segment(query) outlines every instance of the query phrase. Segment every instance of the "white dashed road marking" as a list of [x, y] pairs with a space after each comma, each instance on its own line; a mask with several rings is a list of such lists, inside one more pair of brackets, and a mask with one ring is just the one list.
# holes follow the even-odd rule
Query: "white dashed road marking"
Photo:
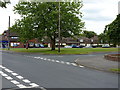
[[30, 81], [26, 79], [22, 80], [26, 83], [30, 83]]
[[74, 63], [70, 63], [74, 66], [76, 66], [78, 65]]
[[24, 85], [20, 84], [19, 85], [15, 85], [18, 86], [20, 88], [28, 88]]
[[45, 57], [44, 60], [47, 60]]
[[9, 81], [12, 82], [14, 84], [21, 84], [17, 81], [15, 80], [11, 80], [13, 81]]
[[10, 73], [14, 71], [8, 70], [10, 69], [6, 69], [4, 70]]
[[66, 62], [67, 66], [68, 65], [72, 64], [70, 62]]
[[15, 76], [19, 79], [23, 79], [23, 77], [21, 76]]
[[8, 76], [8, 75], [4, 73], [0, 74], [5, 77]]
[[66, 62], [62, 61], [60, 63], [64, 64]]
[[56, 60], [57, 63], [61, 62], [57, 60]]
[[85, 66], [79, 65], [79, 67], [83, 68]]
[[85, 66], [79, 65], [75, 64], [77, 63], [66, 62], [57, 60], [44, 58], [42, 57], [34, 57], [32, 58], [38, 59], [42, 59], [42, 60], [54, 62], [63, 64], [75, 66], [82, 68]]
[[[17, 87], [22, 88], [35, 88], [40, 86], [38, 84], [34, 83], [27, 79], [26, 79], [22, 76], [18, 74], [7, 68], [2, 66], [1, 64], [0, 67], [1, 68], [7, 72], [13, 76], [10, 76], [8, 75], [2, 71], [0, 71], [0, 75], [2, 75], [4, 77], [12, 83], [16, 85]], [[21, 84], [23, 83], [18, 82], [20, 81], [23, 82], [29, 85], [26, 85], [28, 86]], [[16, 80], [14, 79], [15, 77], [19, 79], [20, 80]], [[39, 87], [41, 88], [43, 88], [43, 90], [47, 90], [43, 87]], [[13, 77], [14, 77], [14, 78], [13, 79]]]
[[55, 60], [50, 60], [53, 62], [55, 62]]
[[15, 73], [11, 73], [12, 75], [17, 76], [19, 74]]
[[4, 78], [6, 78], [6, 79], [10, 80], [14, 79], [13, 78], [9, 76]]
[[40, 86], [34, 83], [29, 84], [33, 87], [37, 87]]

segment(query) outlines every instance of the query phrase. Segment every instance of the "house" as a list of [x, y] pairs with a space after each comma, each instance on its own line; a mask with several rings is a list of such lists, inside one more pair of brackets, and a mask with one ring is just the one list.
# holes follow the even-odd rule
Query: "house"
[[4, 35], [0, 35], [0, 48], [7, 48], [8, 46], [8, 41], [9, 40], [5, 39]]
[[[93, 44], [91, 45], [97, 45], [98, 43], [98, 38], [99, 37], [95, 36], [91, 38], [90, 39], [86, 37], [73, 37], [75, 38], [71, 37], [66, 37], [68, 38], [62, 37], [62, 41], [61, 39], [60, 43], [62, 46], [69, 45], [74, 45], [72, 44], [77, 45], [84, 45], [85, 46]], [[10, 40], [10, 47], [17, 48], [25, 48], [26, 44], [23, 43], [19, 41], [19, 35], [15, 34], [17, 33], [12, 32], [8, 33], [10, 32], [7, 30], [5, 31], [4, 31], [1, 37], [2, 37], [2, 41], [0, 42], [4, 42], [5, 47], [9, 46], [8, 45], [8, 37]], [[37, 38], [27, 41], [29, 42], [29, 46], [32, 47], [34, 47], [36, 45], [42, 43], [40, 44], [44, 44], [48, 46], [49, 47], [51, 47], [51, 41], [46, 35], [40, 42]], [[56, 47], [58, 44], [59, 40], [60, 39], [56, 38]]]
[[79, 37], [78, 40], [80, 43], [80, 45], [84, 45], [85, 46], [93, 44], [91, 45], [97, 45], [99, 42], [98, 36], [95, 36], [91, 38], [83, 37]]
[[[25, 48], [25, 44], [19, 41], [19, 35], [18, 35], [14, 32], [10, 32], [10, 34], [8, 30], [5, 30], [2, 35], [3, 37], [4, 35], [4, 39], [8, 42], [8, 37], [10, 40], [10, 47], [15, 48]], [[38, 43], [38, 40], [36, 39], [31, 39], [33, 40], [29, 40], [30, 45], [32, 43]]]

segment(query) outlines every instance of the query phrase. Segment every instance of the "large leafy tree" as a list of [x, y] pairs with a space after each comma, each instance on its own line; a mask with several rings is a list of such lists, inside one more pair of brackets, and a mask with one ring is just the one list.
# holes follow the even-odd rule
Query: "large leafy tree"
[[116, 19], [111, 23], [107, 25], [106, 26], [104, 32], [108, 37], [109, 41], [114, 44], [120, 45], [120, 14], [118, 15], [117, 15]]
[[10, 0], [3, 0], [5, 1], [0, 0], [0, 7], [5, 8], [6, 8], [6, 5], [10, 3]]
[[11, 27], [13, 28], [9, 28], [13, 31], [11, 32], [16, 32], [20, 37], [19, 36], [19, 41], [24, 42], [22, 43], [26, 43], [26, 49], [28, 49], [28, 41], [34, 38], [35, 35], [34, 34], [33, 26], [32, 23], [33, 23], [32, 18], [28, 17], [24, 17], [23, 19], [19, 20], [15, 21], [17, 22]]
[[[14, 11], [19, 14], [21, 15], [22, 19], [17, 22], [16, 23], [13, 27], [14, 31], [21, 32], [20, 36], [21, 38], [23, 37], [22, 35], [27, 31], [32, 30], [29, 32], [34, 33], [34, 37], [32, 38], [44, 38], [42, 37], [46, 36], [51, 40], [52, 50], [55, 50], [55, 44], [56, 39], [58, 36], [58, 31], [59, 17], [59, 13], [60, 15], [60, 23], [61, 37], [71, 37], [75, 35], [79, 35], [81, 31], [81, 30], [84, 26], [84, 24], [81, 19], [82, 17], [82, 12], [81, 14], [80, 10], [82, 6], [82, 2], [60, 2], [60, 12], [59, 11], [59, 3], [57, 2], [24, 2], [20, 2], [14, 7]], [[28, 18], [32, 20], [27, 21], [27, 20], [23, 18]], [[21, 24], [20, 25], [20, 26], [17, 25]], [[29, 24], [29, 26], [26, 25]], [[26, 22], [28, 23], [25, 23]]]
[[94, 31], [88, 31], [84, 30], [83, 33], [84, 36], [88, 38], [91, 38], [97, 35]]
[[99, 41], [99, 42], [103, 44], [108, 43], [109, 43], [109, 40], [106, 34], [104, 33], [102, 33], [98, 35]]

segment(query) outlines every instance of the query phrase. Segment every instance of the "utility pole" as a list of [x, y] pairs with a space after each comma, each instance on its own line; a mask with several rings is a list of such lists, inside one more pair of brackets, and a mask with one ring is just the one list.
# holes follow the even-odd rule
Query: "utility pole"
[[61, 40], [60, 33], [60, 0], [59, 2], [59, 19], [58, 32], [58, 36], [59, 40], [58, 45], [58, 52], [60, 52], [60, 44]]
[[9, 21], [8, 25], [9, 23], [8, 28], [8, 50], [10, 50], [10, 15], [9, 17]]
[[118, 3], [118, 16], [120, 13], [120, 0]]

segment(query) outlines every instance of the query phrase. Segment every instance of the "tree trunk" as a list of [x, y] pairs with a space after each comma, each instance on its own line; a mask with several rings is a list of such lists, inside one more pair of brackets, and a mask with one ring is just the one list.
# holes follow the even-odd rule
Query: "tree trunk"
[[26, 43], [26, 49], [28, 49], [28, 40]]
[[51, 50], [55, 50], [55, 39], [51, 39]]

